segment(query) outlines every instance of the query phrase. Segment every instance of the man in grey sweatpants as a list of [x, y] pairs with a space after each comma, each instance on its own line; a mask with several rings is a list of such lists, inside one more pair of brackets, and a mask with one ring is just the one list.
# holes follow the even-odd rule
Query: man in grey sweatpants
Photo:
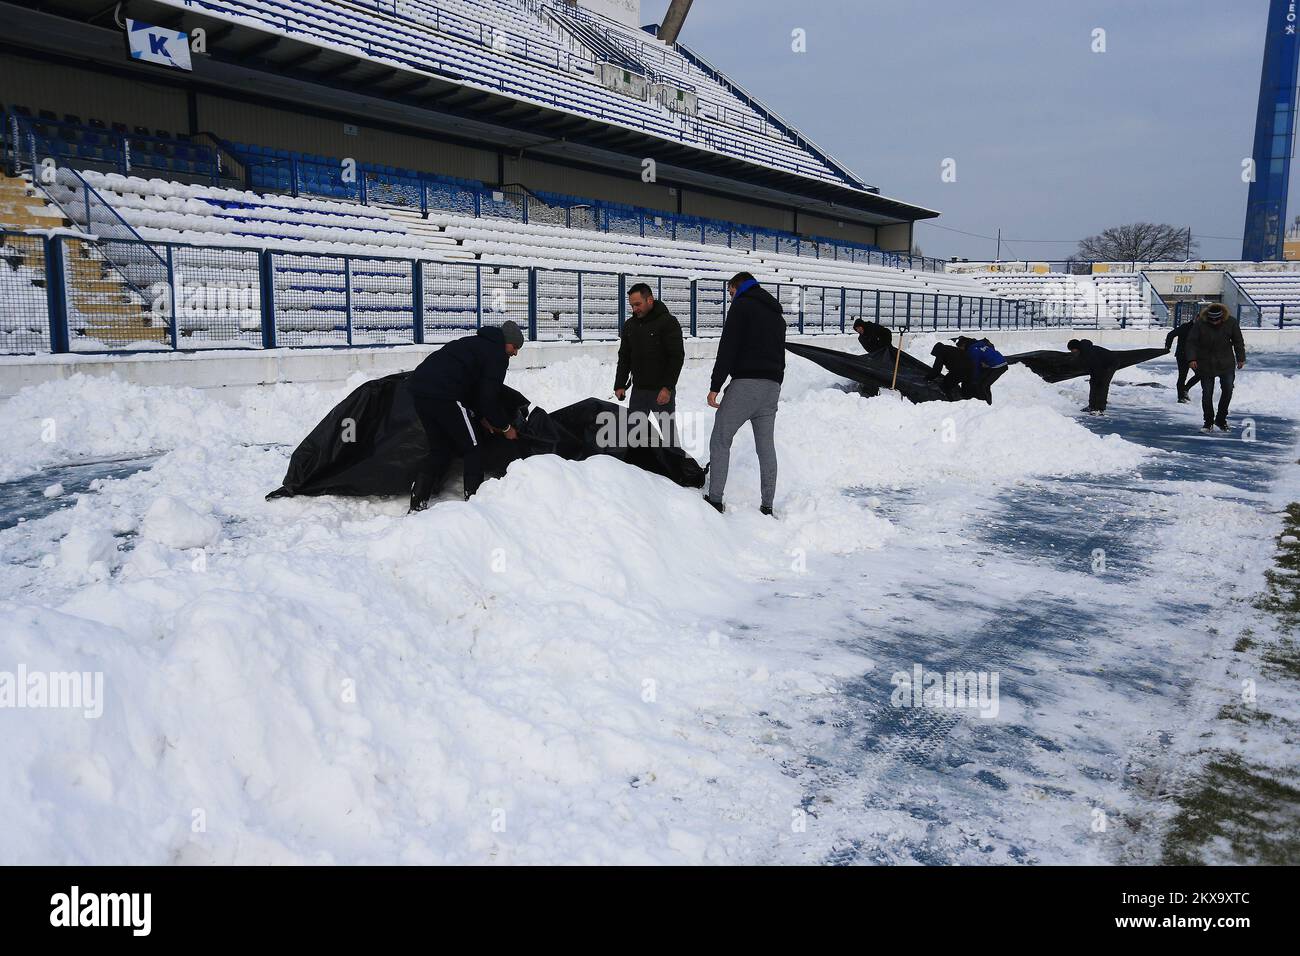
[[[747, 272], [740, 272], [727, 283], [732, 302], [726, 317], [711, 378], [708, 404], [717, 409], [710, 444], [709, 488], [705, 499], [720, 512], [724, 511], [723, 499], [729, 467], [730, 447], [736, 433], [747, 422], [751, 422], [760, 469], [761, 513], [772, 516], [777, 476], [777, 460], [774, 442], [774, 427], [785, 364], [785, 340], [786, 326], [781, 305]], [[729, 377], [731, 381], [720, 404], [717, 397]]]

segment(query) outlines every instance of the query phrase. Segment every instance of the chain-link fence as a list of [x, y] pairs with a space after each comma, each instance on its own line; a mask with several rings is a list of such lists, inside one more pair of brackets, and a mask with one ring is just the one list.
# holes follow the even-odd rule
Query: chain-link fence
[[48, 352], [52, 349], [49, 304], [49, 291], [47, 287], [46, 244], [42, 237], [4, 231], [0, 231], [0, 304], [0, 353]]

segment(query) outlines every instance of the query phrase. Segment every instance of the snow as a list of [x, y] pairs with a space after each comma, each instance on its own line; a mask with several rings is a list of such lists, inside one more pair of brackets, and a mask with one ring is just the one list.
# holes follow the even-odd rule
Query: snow
[[[127, 478], [98, 480], [55, 511], [0, 531], [0, 614], [5, 622], [2, 667], [103, 672], [103, 715], [94, 720], [56, 709], [7, 715], [16, 731], [0, 735], [2, 858], [17, 863], [756, 863], [798, 855], [790, 820], [805, 798], [804, 783], [788, 771], [847, 685], [878, 666], [862, 647], [826, 639], [847, 599], [865, 627], [887, 624], [846, 574], [852, 560], [930, 580], [936, 553], [905, 542], [892, 500], [920, 491], [931, 516], [924, 541], [937, 542], [991, 495], [1049, 475], [1126, 475], [1148, 459], [1150, 450], [1079, 423], [1080, 382], [1052, 386], [1015, 367], [998, 384], [995, 402], [912, 405], [888, 394], [865, 400], [823, 370], [791, 356], [776, 429], [781, 468], [776, 522], [759, 515], [757, 466], [748, 429], [734, 443], [725, 517], [712, 512], [698, 493], [603, 457], [580, 463], [540, 457], [517, 463], [464, 504], [453, 489], [425, 513], [407, 517], [402, 499], [263, 499], [281, 480], [293, 445], [350, 389], [279, 385], [246, 391], [234, 405], [197, 389], [147, 387], [79, 374], [23, 390], [2, 406], [11, 439], [0, 453], [0, 480], [13, 481], [85, 459], [161, 456]], [[507, 382], [544, 408], [610, 392], [613, 366], [589, 358], [511, 373]], [[708, 460], [707, 366], [688, 362], [678, 393], [688, 451]], [[1241, 383], [1241, 403], [1281, 401], [1289, 385]], [[1032, 593], [1043, 577], [989, 584], [996, 598]], [[1172, 381], [1171, 370], [1129, 370], [1127, 378]], [[1003, 711], [1014, 716], [1023, 704], [1003, 697]], [[1141, 402], [1157, 389], [1126, 389]]]

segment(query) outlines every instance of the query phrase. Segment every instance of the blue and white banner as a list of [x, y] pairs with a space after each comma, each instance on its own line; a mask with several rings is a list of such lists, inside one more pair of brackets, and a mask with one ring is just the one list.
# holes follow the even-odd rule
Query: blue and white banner
[[186, 32], [167, 29], [128, 19], [126, 25], [130, 55], [134, 59], [188, 71], [192, 70], [189, 41], [189, 37]]

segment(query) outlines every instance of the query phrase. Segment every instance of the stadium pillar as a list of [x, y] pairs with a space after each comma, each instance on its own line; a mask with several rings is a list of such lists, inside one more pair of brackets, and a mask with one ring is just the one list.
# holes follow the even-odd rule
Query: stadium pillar
[[665, 14], [658, 35], [660, 40], [669, 45], [675, 44], [692, 4], [693, 0], [673, 0]]
[[423, 260], [413, 260], [412, 265], [412, 298], [413, 320], [413, 340], [415, 344], [424, 344], [424, 300], [423, 277]]
[[346, 341], [348, 346], [353, 345], [353, 311], [352, 278], [352, 261], [350, 257], [344, 257], [344, 285], [346, 329]]
[[697, 302], [698, 280], [692, 280], [690, 286], [690, 316], [689, 320], [690, 332], [691, 337], [697, 336]]
[[[627, 278], [625, 274], [619, 273], [617, 280], [617, 293], [619, 303], [617, 313], [618, 330], [621, 337], [625, 319], [625, 309], [627, 298]], [[694, 335], [694, 283], [692, 283], [692, 335]]]
[[63, 236], [47, 236], [43, 238], [46, 279], [47, 307], [50, 335], [51, 353], [66, 353], [70, 350], [65, 292], [63, 261]]
[[482, 266], [477, 264], [474, 266], [475, 272], [475, 303], [476, 329], [482, 328]]
[[170, 244], [165, 247], [168, 289], [169, 327], [172, 348], [177, 349], [179, 345], [178, 338], [178, 319], [176, 309], [176, 299], [175, 276], [173, 257], [173, 248]]
[[528, 299], [527, 313], [529, 341], [537, 341], [537, 270], [535, 267], [528, 270]]
[[276, 348], [275, 290], [273, 253], [264, 249], [259, 254], [259, 261], [262, 331], [263, 348]]
[[840, 330], [842, 334], [845, 330], [846, 295], [846, 289], [841, 286], [840, 293], [840, 308], [839, 312], [840, 318]]

